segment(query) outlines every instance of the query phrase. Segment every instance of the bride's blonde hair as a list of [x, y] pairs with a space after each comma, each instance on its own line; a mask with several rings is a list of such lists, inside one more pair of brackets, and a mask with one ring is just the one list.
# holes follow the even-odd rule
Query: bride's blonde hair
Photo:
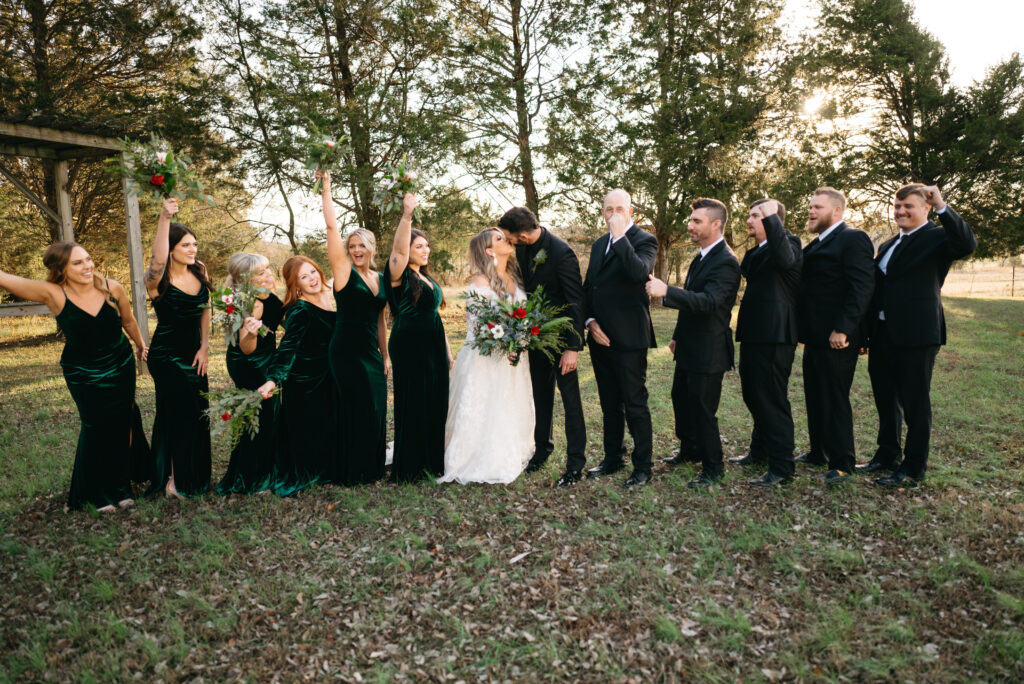
[[[479, 274], [486, 277], [492, 290], [500, 295], [512, 296], [516, 293], [507, 291], [505, 282], [497, 272], [494, 258], [487, 254], [486, 250], [492, 248], [493, 236], [495, 232], [502, 234], [498, 228], [489, 227], [474, 236], [470, 242], [470, 267], [473, 275]], [[518, 263], [514, 253], [509, 255], [506, 271], [513, 278], [517, 285], [522, 286]]]

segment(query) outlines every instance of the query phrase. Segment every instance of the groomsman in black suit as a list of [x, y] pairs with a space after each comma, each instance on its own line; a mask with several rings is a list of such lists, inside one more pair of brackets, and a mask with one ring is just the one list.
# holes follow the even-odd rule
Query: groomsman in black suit
[[565, 487], [580, 481], [585, 463], [586, 430], [577, 371], [578, 352], [582, 349], [584, 295], [580, 268], [576, 255], [567, 243], [538, 224], [537, 217], [526, 207], [515, 207], [504, 214], [498, 224], [516, 247], [516, 255], [527, 292], [531, 294], [541, 287], [546, 300], [555, 305], [563, 307], [563, 314], [572, 318], [574, 331], [564, 338], [562, 355], [553, 363], [543, 353], [529, 351], [530, 369], [536, 418], [534, 435], [536, 452], [526, 468], [528, 472], [539, 471], [553, 451], [552, 429], [555, 387], [557, 383], [565, 414], [566, 469], [556, 486]]
[[754, 421], [748, 455], [730, 461], [743, 465], [768, 465], [767, 473], [750, 484], [762, 487], [772, 487], [790, 481], [794, 472], [794, 427], [787, 392], [797, 341], [796, 300], [803, 260], [801, 240], [784, 229], [785, 206], [773, 199], [760, 199], [751, 204], [747, 225], [757, 244], [744, 255], [740, 269], [747, 282], [738, 313], [736, 339], [740, 344], [739, 370], [743, 399]]
[[862, 231], [847, 226], [842, 219], [846, 203], [845, 196], [835, 188], [824, 187], [815, 191], [809, 203], [808, 230], [818, 236], [804, 249], [804, 259], [797, 305], [798, 341], [804, 344], [803, 371], [810, 443], [810, 452], [798, 457], [796, 461], [817, 465], [828, 465], [825, 484], [835, 485], [848, 479], [856, 466], [852, 411], [849, 396], [863, 335], [862, 328], [874, 286], [873, 265], [874, 250], [870, 238]]
[[625, 455], [624, 432], [627, 423], [634, 442], [632, 457], [633, 472], [625, 483], [627, 488], [642, 487], [650, 481], [653, 439], [646, 384], [647, 350], [656, 346], [645, 285], [655, 263], [658, 247], [656, 238], [638, 227], [632, 220], [631, 196], [624, 190], [616, 189], [607, 194], [603, 203], [603, 215], [609, 231], [593, 244], [584, 285], [586, 326], [588, 330], [588, 342], [603, 415], [604, 457], [601, 464], [587, 472], [588, 478], [610, 475], [622, 469]]
[[662, 305], [679, 310], [675, 331], [670, 346], [676, 364], [671, 392], [677, 435], [681, 443], [679, 454], [665, 462], [676, 464], [689, 460], [702, 462], [702, 469], [699, 475], [688, 483], [691, 488], [708, 487], [724, 476], [723, 456], [717, 416], [724, 372], [733, 367], [734, 353], [730, 324], [732, 311], [740, 282], [740, 268], [737, 259], [721, 235], [728, 220], [728, 209], [716, 199], [699, 199], [693, 203], [688, 226], [691, 240], [701, 248], [689, 267], [684, 288], [672, 287], [651, 275], [647, 288], [648, 295], [664, 297]]
[[[977, 241], [969, 226], [944, 202], [938, 187], [911, 183], [899, 189], [895, 195], [893, 212], [900, 233], [880, 246], [875, 262], [875, 287], [870, 310], [869, 372], [879, 418], [878, 448], [872, 460], [857, 469], [862, 471], [895, 470], [893, 474], [879, 478], [876, 483], [887, 486], [915, 486], [925, 475], [928, 455], [931, 423], [930, 386], [935, 359], [940, 346], [946, 343], [946, 329], [940, 294], [944, 280], [953, 261], [968, 256], [977, 248]], [[906, 442], [901, 454], [900, 445], [903, 419], [907, 425]], [[929, 209], [935, 209], [941, 227], [928, 220]]]

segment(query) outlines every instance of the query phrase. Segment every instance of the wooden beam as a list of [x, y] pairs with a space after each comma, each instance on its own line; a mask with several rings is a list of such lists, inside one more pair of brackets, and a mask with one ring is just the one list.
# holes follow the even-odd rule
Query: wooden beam
[[56, 187], [58, 210], [61, 239], [67, 241], [74, 241], [73, 220], [68, 184], [69, 180], [68, 173], [69, 163], [65, 160], [58, 160], [55, 164]]
[[[126, 221], [126, 229], [133, 309], [138, 324], [144, 341], [148, 345], [150, 340], [146, 302], [147, 295], [144, 279], [143, 253], [139, 204], [137, 195], [129, 190], [129, 184], [127, 179], [121, 179], [124, 190]], [[146, 373], [145, 363], [139, 363], [139, 373]]]
[[61, 217], [48, 205], [38, 197], [11, 172], [0, 163], [0, 174], [6, 178], [24, 195], [39, 207], [44, 213], [44, 214], [60, 226], [62, 223]]
[[33, 302], [16, 302], [10, 303], [0, 304], [0, 317], [11, 317], [31, 315], [51, 315], [51, 311], [47, 305]]
[[27, 125], [0, 122], [0, 135], [18, 137], [30, 140], [35, 140], [54, 143], [59, 143], [111, 150], [120, 150], [120, 145], [118, 140], [95, 135], [71, 132]]
[[30, 145], [21, 143], [17, 144], [0, 143], [0, 155], [16, 156], [56, 160], [65, 159], [73, 159], [99, 157], [101, 158], [110, 155], [110, 150], [98, 148], [84, 148], [80, 147], [70, 148], [55, 148]]

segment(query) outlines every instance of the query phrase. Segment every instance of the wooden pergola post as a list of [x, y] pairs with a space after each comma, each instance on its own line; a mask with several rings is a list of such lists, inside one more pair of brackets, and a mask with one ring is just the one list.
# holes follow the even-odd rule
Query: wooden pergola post
[[[68, 185], [69, 159], [102, 157], [121, 150], [121, 146], [116, 139], [81, 133], [0, 121], [0, 155], [19, 156], [51, 160], [55, 162], [57, 193], [57, 206], [55, 211], [23, 184], [7, 169], [0, 164], [0, 174], [13, 183], [15, 187], [39, 207], [45, 215], [59, 225], [61, 240], [74, 240], [72, 209]], [[138, 198], [134, 193], [125, 192], [126, 232], [134, 314], [138, 322], [144, 341], [148, 344], [150, 339], [146, 306], [146, 292], [143, 281], [143, 260], [140, 216]], [[28, 303], [0, 304], [0, 316], [23, 315], [49, 313], [45, 306]], [[145, 373], [145, 366], [141, 363], [139, 371]]]

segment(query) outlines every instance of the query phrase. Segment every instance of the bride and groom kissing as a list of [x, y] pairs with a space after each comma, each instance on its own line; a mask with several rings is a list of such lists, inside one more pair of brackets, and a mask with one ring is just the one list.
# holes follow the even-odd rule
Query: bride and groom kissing
[[542, 287], [546, 298], [572, 319], [572, 331], [563, 337], [563, 351], [552, 360], [542, 353], [531, 351], [516, 366], [500, 355], [483, 356], [469, 345], [476, 322], [467, 313], [468, 335], [452, 370], [445, 440], [445, 471], [439, 481], [505, 483], [513, 481], [523, 472], [539, 471], [553, 452], [553, 414], [555, 386], [559, 389], [565, 414], [566, 468], [556, 487], [568, 487], [584, 477], [586, 432], [577, 368], [585, 327], [603, 414], [605, 459], [585, 474], [593, 478], [621, 471], [625, 454], [624, 434], [627, 423], [634, 442], [633, 471], [625, 486], [642, 486], [651, 479], [652, 431], [646, 388], [647, 349], [655, 345], [645, 285], [657, 255], [657, 240], [632, 222], [631, 196], [623, 190], [614, 190], [606, 195], [602, 212], [609, 231], [593, 244], [586, 280], [582, 279], [578, 260], [570, 245], [540, 225], [531, 210], [519, 206], [504, 213], [496, 228], [485, 229], [470, 242], [470, 260], [474, 275], [466, 293], [520, 300]]

